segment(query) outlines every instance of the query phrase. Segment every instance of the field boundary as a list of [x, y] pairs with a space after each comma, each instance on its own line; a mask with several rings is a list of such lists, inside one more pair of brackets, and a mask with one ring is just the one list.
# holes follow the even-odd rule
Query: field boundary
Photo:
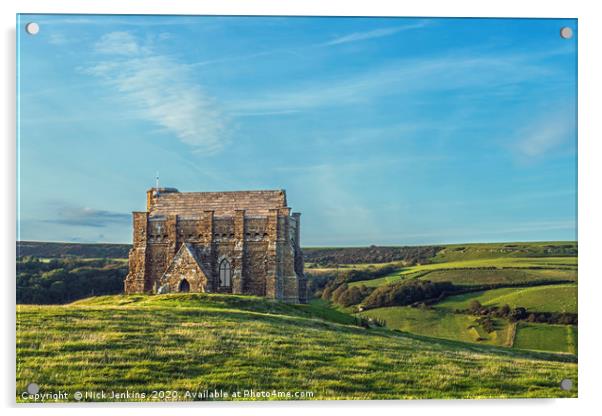
[[508, 342], [508, 346], [509, 348], [513, 348], [517, 330], [518, 322], [512, 322], [508, 325], [510, 325], [509, 336]]

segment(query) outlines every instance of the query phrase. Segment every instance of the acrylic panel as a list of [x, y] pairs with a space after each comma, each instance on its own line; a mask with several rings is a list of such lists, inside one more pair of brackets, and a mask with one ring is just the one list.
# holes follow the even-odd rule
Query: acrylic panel
[[577, 19], [552, 19], [113, 15], [17, 15], [17, 255], [16, 402], [154, 402], [169, 401], [538, 398], [577, 397]]

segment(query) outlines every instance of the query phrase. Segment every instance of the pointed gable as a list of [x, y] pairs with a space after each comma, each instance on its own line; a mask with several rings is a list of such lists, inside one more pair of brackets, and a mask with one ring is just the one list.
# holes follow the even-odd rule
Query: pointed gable
[[204, 292], [209, 280], [208, 275], [204, 270], [193, 246], [189, 243], [183, 243], [161, 278], [160, 282], [162, 287], [167, 286], [169, 292], [180, 292], [182, 287], [186, 287], [190, 292]]

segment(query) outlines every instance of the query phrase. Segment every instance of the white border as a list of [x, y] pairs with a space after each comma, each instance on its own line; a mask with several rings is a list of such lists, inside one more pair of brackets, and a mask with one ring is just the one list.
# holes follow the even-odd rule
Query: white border
[[[566, 415], [591, 412], [595, 408], [600, 376], [600, 292], [602, 277], [596, 260], [600, 258], [602, 232], [600, 216], [602, 212], [600, 193], [601, 165], [600, 93], [602, 22], [594, 1], [562, 1], [528, 2], [523, 0], [487, 1], [464, 0], [444, 1], [426, 0], [407, 2], [336, 0], [276, 1], [233, 0], [229, 1], [159, 0], [57, 0], [53, 1], [5, 0], [0, 3], [2, 26], [2, 98], [0, 102], [4, 135], [2, 143], [2, 162], [3, 194], [0, 253], [3, 273], [2, 309], [2, 374], [0, 384], [3, 406], [9, 408], [7, 413], [39, 414], [44, 413], [60, 415], [71, 414], [134, 414], [163, 415], [167, 413], [230, 413], [271, 415], [284, 413], [291, 415], [312, 413], [361, 414], [374, 412], [399, 414], [425, 412], [449, 415], [505, 415], [526, 412]], [[161, 407], [112, 406], [96, 405], [86, 408], [70, 406], [49, 406], [45, 408], [14, 408], [15, 359], [14, 309], [15, 207], [15, 24], [17, 12], [28, 13], [181, 14], [292, 15], [347, 15], [472, 17], [562, 17], [579, 18], [579, 212], [580, 272], [579, 295], [580, 326], [579, 337], [579, 399], [567, 400], [407, 401], [369, 402], [240, 403], [203, 403], [195, 406]]]

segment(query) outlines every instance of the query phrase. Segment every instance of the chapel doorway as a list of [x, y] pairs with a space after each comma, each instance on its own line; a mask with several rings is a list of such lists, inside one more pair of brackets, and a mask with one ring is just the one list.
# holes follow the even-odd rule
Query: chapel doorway
[[189, 292], [190, 290], [190, 286], [189, 282], [185, 279], [182, 279], [179, 285], [179, 292]]

